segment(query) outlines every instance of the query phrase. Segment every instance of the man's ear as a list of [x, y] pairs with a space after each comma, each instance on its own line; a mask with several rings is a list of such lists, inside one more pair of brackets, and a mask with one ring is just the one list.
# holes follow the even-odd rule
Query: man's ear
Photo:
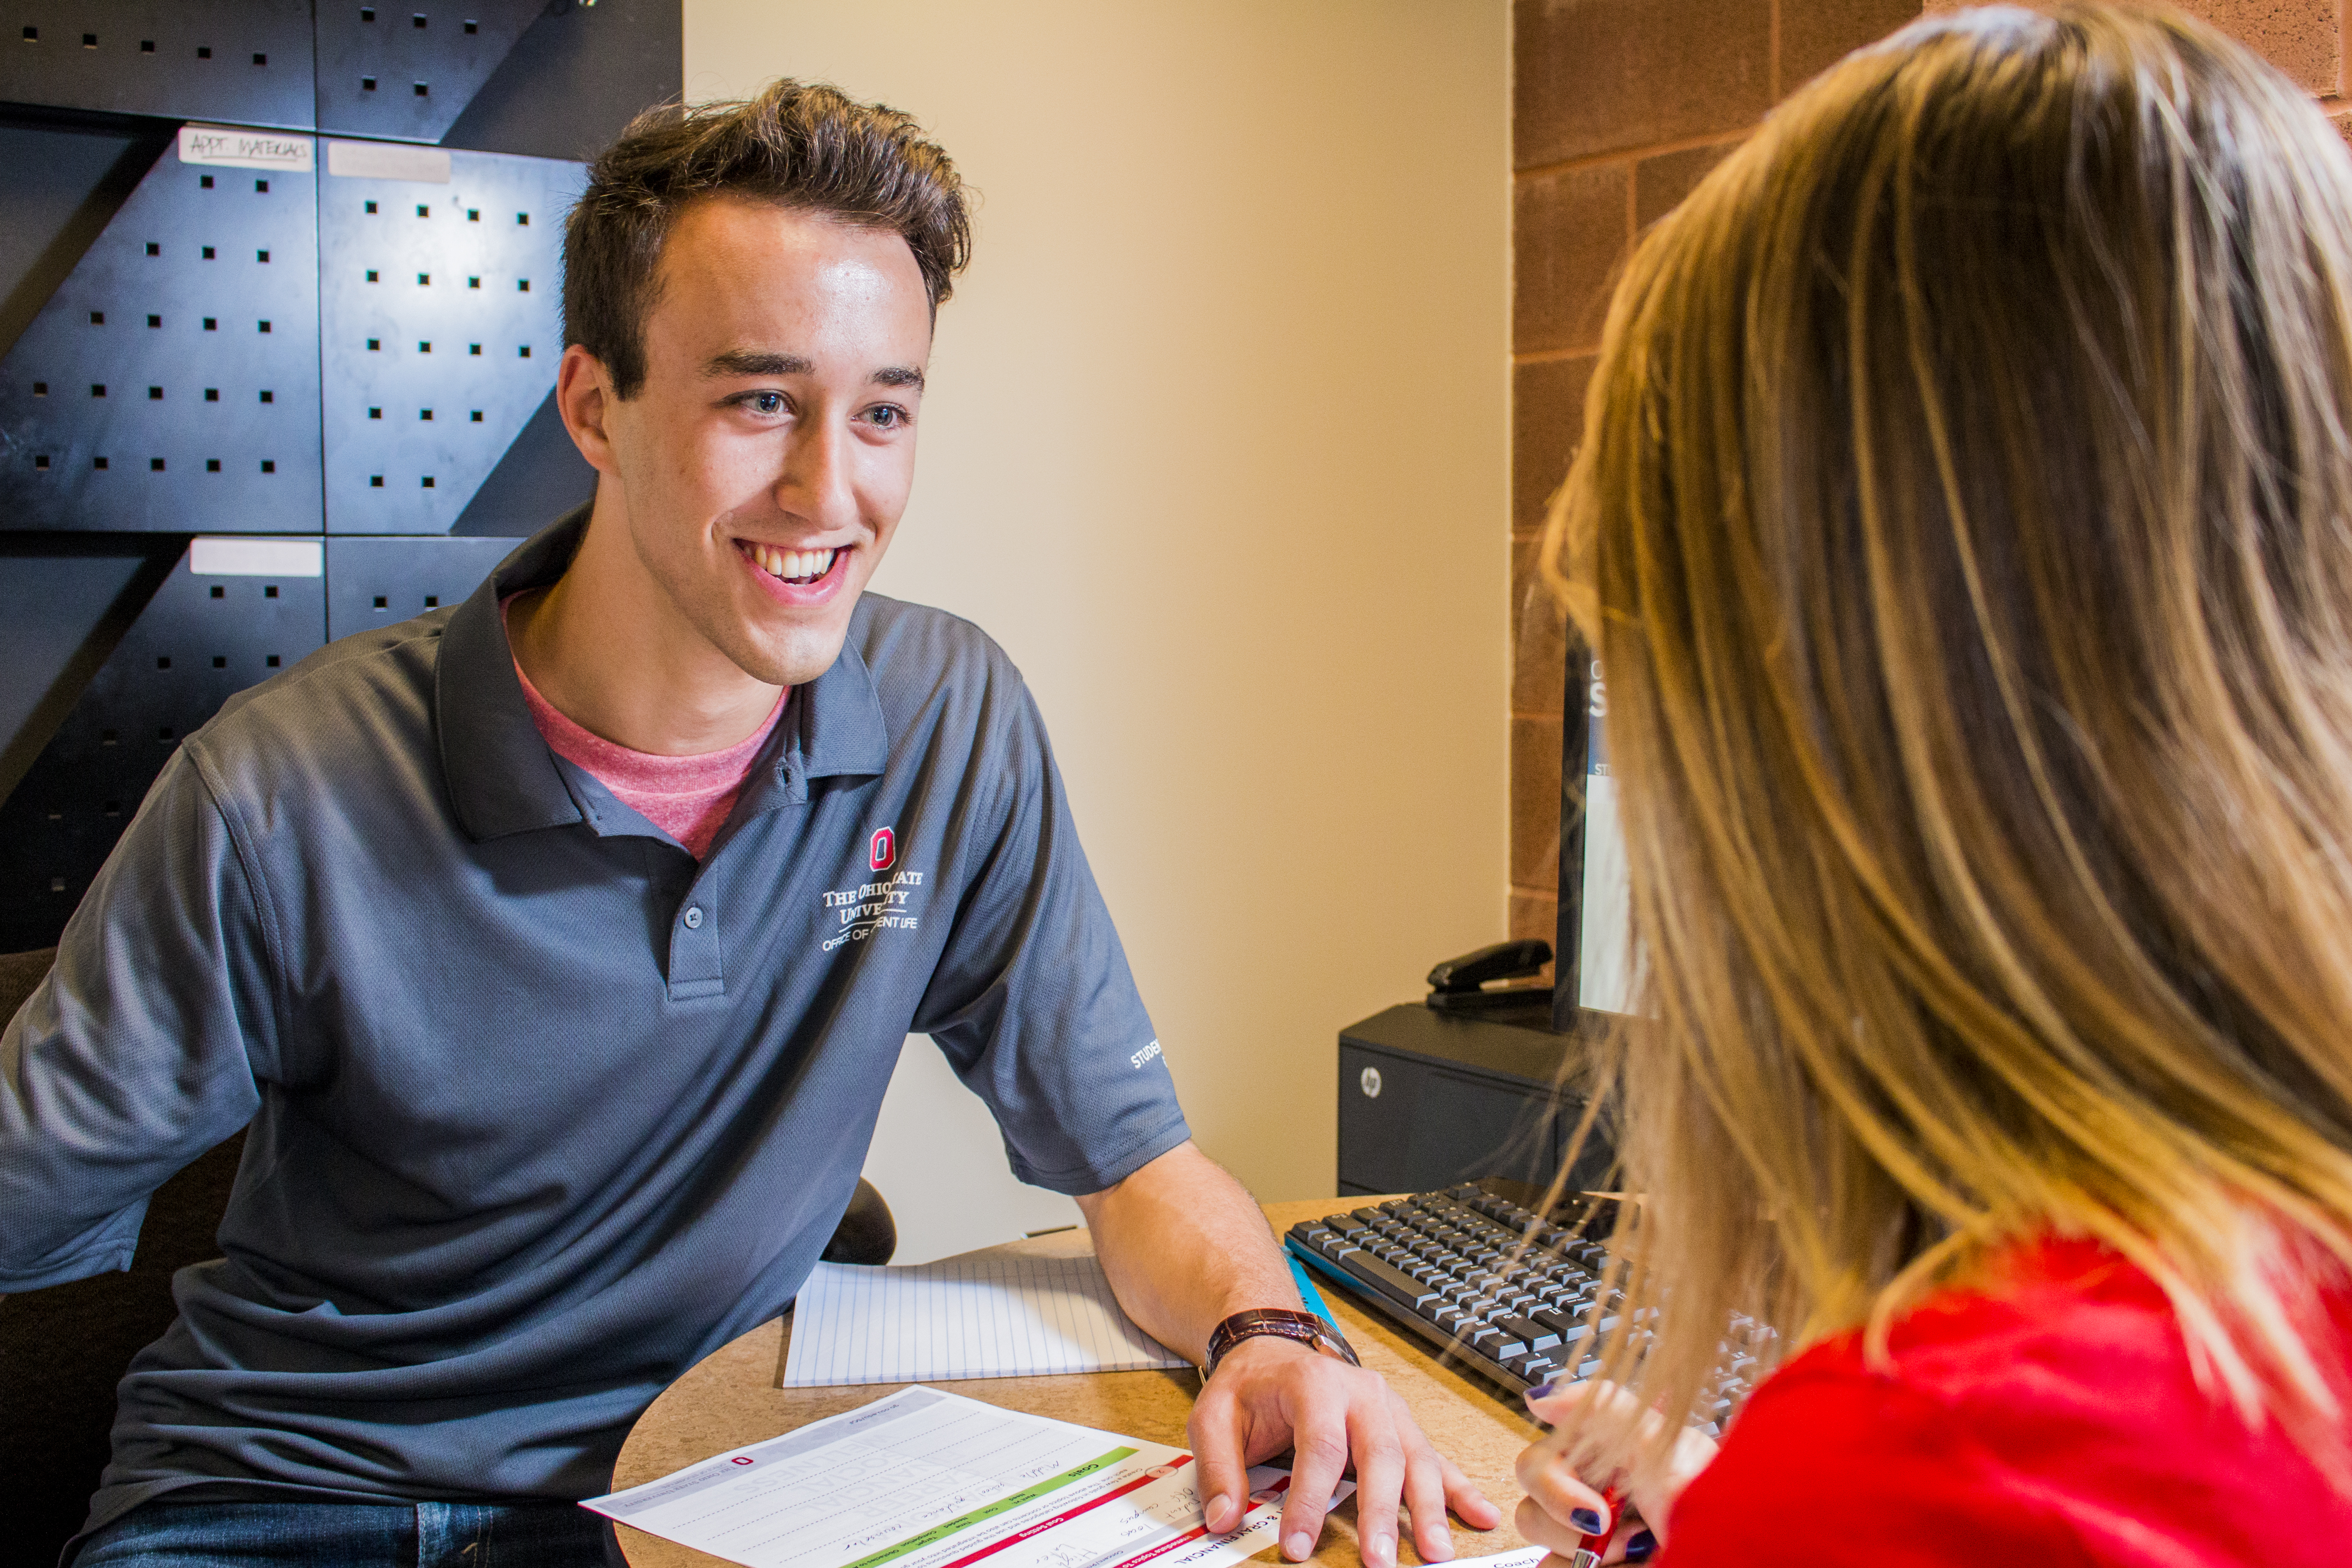
[[557, 406], [568, 433], [585, 460], [601, 473], [618, 478], [617, 463], [605, 423], [617, 402], [610, 375], [602, 363], [579, 343], [567, 346], [559, 367], [556, 389]]

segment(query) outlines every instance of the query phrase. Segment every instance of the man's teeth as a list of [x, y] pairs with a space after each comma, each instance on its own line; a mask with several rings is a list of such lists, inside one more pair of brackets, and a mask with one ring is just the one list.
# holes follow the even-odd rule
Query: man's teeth
[[808, 583], [823, 577], [831, 570], [837, 550], [786, 551], [761, 544], [745, 546], [754, 563], [770, 574], [789, 582]]

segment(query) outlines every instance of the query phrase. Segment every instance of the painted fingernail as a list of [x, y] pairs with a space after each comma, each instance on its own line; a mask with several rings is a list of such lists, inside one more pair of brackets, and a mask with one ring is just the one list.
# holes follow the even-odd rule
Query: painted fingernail
[[1312, 1552], [1313, 1540], [1302, 1531], [1289, 1535], [1284, 1545], [1285, 1554], [1293, 1562], [1303, 1562]]
[[1586, 1535], [1599, 1534], [1603, 1530], [1603, 1521], [1600, 1512], [1588, 1509], [1574, 1509], [1570, 1512], [1569, 1521], [1573, 1527]]
[[1231, 1499], [1227, 1495], [1220, 1494], [1210, 1499], [1204, 1508], [1204, 1521], [1208, 1522], [1212, 1529], [1222, 1530], [1226, 1527], [1217, 1521], [1225, 1519], [1226, 1511], [1231, 1506]]
[[1542, 1399], [1549, 1396], [1557, 1388], [1557, 1380], [1549, 1380], [1527, 1390], [1524, 1397], [1530, 1401]]
[[1654, 1552], [1658, 1543], [1653, 1531], [1645, 1529], [1637, 1532], [1627, 1541], [1625, 1551], [1625, 1561], [1629, 1563], [1645, 1563]]
[[1364, 1559], [1375, 1568], [1390, 1568], [1395, 1562], [1396, 1542], [1393, 1537], [1384, 1534], [1374, 1534], [1365, 1541]]

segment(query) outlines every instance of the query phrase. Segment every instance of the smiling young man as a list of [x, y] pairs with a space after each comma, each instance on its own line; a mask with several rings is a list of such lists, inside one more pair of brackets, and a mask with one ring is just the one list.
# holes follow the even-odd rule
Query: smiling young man
[[997, 1118], [1019, 1176], [1077, 1196], [1122, 1302], [1161, 1341], [1213, 1365], [1192, 1424], [1213, 1529], [1239, 1517], [1244, 1464], [1297, 1447], [1284, 1549], [1303, 1558], [1340, 1469], [1354, 1463], [1364, 1556], [1393, 1563], [1401, 1499], [1424, 1559], [1447, 1557], [1446, 1507], [1489, 1529], [1496, 1511], [1433, 1451], [1381, 1380], [1305, 1340], [1288, 1273], [1247, 1194], [1193, 1148], [1109, 920], [1083, 858], [1034, 705], [1000, 649], [956, 617], [863, 594], [908, 499], [933, 316], [969, 247], [961, 192], [948, 159], [898, 114], [785, 81], [754, 100], [646, 121], [598, 162], [568, 231], [562, 413], [600, 479], [594, 501], [528, 542], [464, 605], [340, 643], [236, 701], [180, 749], [65, 933], [54, 974], [0, 1037], [0, 1290], [38, 1288], [128, 1263], [147, 1195], [173, 1169], [250, 1122], [219, 1259], [178, 1277], [179, 1321], [132, 1365], [80, 1563], [544, 1562], [595, 1561], [604, 1527], [564, 1501], [601, 1491], [633, 1419], [677, 1373], [788, 1303], [844, 1212], [904, 1036], [929, 1033]]

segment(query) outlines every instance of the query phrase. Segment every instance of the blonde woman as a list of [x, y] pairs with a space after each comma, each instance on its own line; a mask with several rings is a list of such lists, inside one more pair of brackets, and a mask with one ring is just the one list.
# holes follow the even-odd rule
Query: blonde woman
[[[1972, 10], [1912, 26], [1800, 92], [1640, 246], [1617, 294], [1555, 537], [1579, 617], [1604, 659], [1649, 1021], [1616, 1043], [1610, 1064], [1627, 1185], [1645, 1197], [1619, 1239], [1635, 1303], [1660, 1306], [1654, 1341], [1610, 1346], [1611, 1382], [1530, 1395], [1557, 1430], [1523, 1458], [1521, 1529], [1558, 1552], [1606, 1530], [1610, 1556], [1670, 1564], [2312, 1564], [2352, 1559], [2352, 157], [2317, 108], [2261, 61], [2198, 25], [2145, 12]], [[1685, 1432], [1735, 1310], [1778, 1324], [1787, 1354], [1715, 1447]]]

